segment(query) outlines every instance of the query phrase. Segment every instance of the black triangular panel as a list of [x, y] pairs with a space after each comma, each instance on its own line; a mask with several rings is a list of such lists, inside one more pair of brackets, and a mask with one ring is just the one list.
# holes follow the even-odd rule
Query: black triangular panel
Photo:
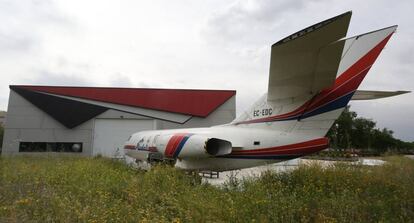
[[36, 92], [17, 87], [10, 86], [11, 89], [20, 95], [43, 111], [48, 114], [62, 124], [68, 128], [73, 128], [98, 115], [108, 110], [108, 108], [100, 106], [85, 103], [77, 101], [46, 94]]

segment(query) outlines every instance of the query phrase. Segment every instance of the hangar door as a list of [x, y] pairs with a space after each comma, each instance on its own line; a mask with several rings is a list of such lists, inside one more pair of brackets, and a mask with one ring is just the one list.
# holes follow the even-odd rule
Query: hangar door
[[111, 157], [119, 157], [124, 155], [123, 148], [125, 142], [131, 134], [141, 131], [146, 130], [153, 130], [155, 125], [155, 120], [143, 120], [121, 119], [96, 119], [95, 122], [93, 144], [93, 155], [101, 154], [102, 156]]

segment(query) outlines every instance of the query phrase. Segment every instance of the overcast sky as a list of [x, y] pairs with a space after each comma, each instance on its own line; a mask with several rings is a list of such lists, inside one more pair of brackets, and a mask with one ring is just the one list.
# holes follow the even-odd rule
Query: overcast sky
[[[266, 92], [269, 66], [270, 45], [290, 34], [312, 24], [347, 11], [353, 10], [349, 36], [397, 24], [399, 28], [359, 89], [380, 90], [414, 90], [414, 0], [401, 1], [377, 0], [362, 1], [292, 0], [233, 1], [215, 0], [144, 1], [130, 0], [104, 1], [69, 0], [65, 1], [39, 0], [0, 0], [0, 110], [7, 110], [9, 84], [135, 87], [217, 89], [237, 89], [237, 113], [248, 108], [259, 96]], [[394, 135], [404, 140], [414, 141], [414, 93], [382, 100], [351, 103], [352, 109], [362, 116], [374, 119], [379, 127], [387, 127], [395, 131]]]

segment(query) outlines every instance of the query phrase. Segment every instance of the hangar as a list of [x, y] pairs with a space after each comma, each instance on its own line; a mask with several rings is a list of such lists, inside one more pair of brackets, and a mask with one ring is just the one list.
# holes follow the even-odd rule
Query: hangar
[[180, 128], [205, 127], [227, 123], [235, 119], [235, 91], [231, 90], [160, 89], [140, 88], [71, 87], [55, 86], [11, 85], [2, 150], [2, 155], [25, 154], [52, 152], [75, 153], [90, 156], [101, 155], [109, 157], [123, 156], [123, 144], [132, 133], [145, 130]]

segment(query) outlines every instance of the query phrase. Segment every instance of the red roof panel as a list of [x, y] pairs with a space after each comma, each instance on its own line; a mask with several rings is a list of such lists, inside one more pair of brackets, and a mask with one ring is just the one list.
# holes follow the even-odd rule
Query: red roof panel
[[230, 90], [197, 90], [175, 89], [161, 89], [139, 88], [112, 88], [90, 87], [73, 87], [51, 86], [26, 86], [14, 86], [29, 90], [79, 98], [130, 106], [157, 110], [184, 114], [202, 117], [206, 117], [207, 116], [230, 98], [235, 95], [236, 91]]

